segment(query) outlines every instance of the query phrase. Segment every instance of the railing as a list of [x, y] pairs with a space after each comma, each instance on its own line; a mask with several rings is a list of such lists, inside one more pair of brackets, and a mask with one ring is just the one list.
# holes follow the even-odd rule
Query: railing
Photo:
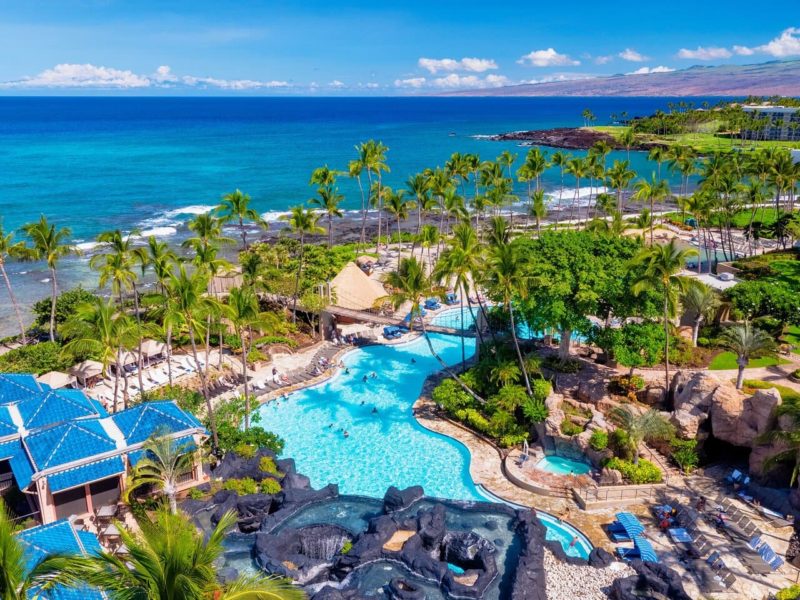
[[0, 493], [4, 492], [12, 487], [14, 483], [13, 475], [9, 474], [8, 475], [0, 476]]
[[624, 501], [654, 499], [659, 491], [663, 489], [664, 484], [650, 484], [648, 485], [636, 485], [608, 486], [573, 488], [573, 494], [580, 497], [585, 503], [597, 502]]
[[176, 483], [180, 485], [194, 480], [194, 471], [193, 469], [180, 474], [176, 478]]

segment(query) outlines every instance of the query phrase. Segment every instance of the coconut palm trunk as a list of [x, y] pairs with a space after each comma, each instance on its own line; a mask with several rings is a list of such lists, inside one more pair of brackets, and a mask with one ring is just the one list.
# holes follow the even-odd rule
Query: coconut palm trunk
[[14, 293], [13, 294], [13, 289], [5, 267], [5, 261], [0, 260], [0, 272], [4, 280], [7, 290], [10, 299], [13, 307], [20, 331], [22, 344], [27, 344], [25, 328], [18, 302]]
[[[424, 319], [420, 319], [421, 329], [431, 354], [439, 363], [445, 373], [458, 383], [461, 388], [476, 400], [482, 404], [485, 404], [485, 400], [482, 398], [459, 378], [456, 374], [447, 364], [436, 351], [433, 345], [425, 326]], [[410, 322], [411, 327], [413, 328], [413, 317]], [[412, 313], [414, 312], [412, 308]]]
[[213, 448], [217, 450], [219, 443], [216, 422], [213, 406], [209, 397], [206, 374], [200, 365], [194, 327], [191, 323], [191, 315], [189, 319], [190, 323], [188, 329], [193, 356], [201, 381], [201, 387], [205, 402], [211, 430], [212, 430], [212, 438]]
[[530, 381], [526, 366], [521, 351], [516, 333], [516, 325], [514, 317], [513, 308], [511, 301], [508, 301], [507, 306], [508, 307], [512, 338], [517, 356], [519, 361], [528, 395], [532, 397], [532, 391], [530, 385]]
[[664, 319], [665, 341], [665, 354], [664, 358], [665, 362], [665, 398], [669, 397], [670, 384], [669, 373], [669, 352], [670, 348], [669, 339], [669, 311], [668, 290], [664, 298]]
[[52, 267], [50, 268], [51, 278], [51, 308], [49, 328], [49, 336], [51, 342], [55, 342], [55, 328], [56, 306], [58, 290], [56, 276], [56, 269]]
[[171, 347], [172, 331], [172, 326], [167, 326], [166, 344], [167, 362], [167, 366], [168, 380], [170, 388], [173, 388], [173, 383], [172, 362], [171, 363], [172, 355]]

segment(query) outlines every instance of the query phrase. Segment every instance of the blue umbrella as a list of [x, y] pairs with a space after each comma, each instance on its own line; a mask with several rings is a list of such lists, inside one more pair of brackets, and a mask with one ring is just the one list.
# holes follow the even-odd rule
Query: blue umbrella
[[641, 536], [633, 536], [634, 545], [639, 551], [640, 558], [642, 561], [658, 563], [659, 562], [658, 558], [652, 546], [648, 540]]
[[628, 535], [632, 537], [643, 533], [645, 529], [636, 516], [627, 512], [616, 513], [616, 518], [623, 527]]

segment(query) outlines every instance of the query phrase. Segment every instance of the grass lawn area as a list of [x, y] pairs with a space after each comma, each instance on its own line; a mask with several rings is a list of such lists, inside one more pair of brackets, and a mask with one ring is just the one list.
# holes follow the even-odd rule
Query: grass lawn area
[[757, 389], [767, 389], [774, 388], [778, 390], [784, 402], [800, 402], [800, 392], [788, 387], [768, 382], [757, 380], [751, 380], [745, 379], [743, 382], [743, 390], [745, 393], [752, 394]]
[[[708, 368], [711, 370], [735, 370], [739, 368], [736, 361], [736, 356], [733, 352], [725, 351], [715, 356], [712, 360]], [[766, 367], [789, 363], [790, 361], [774, 356], [764, 356], [766, 357], [755, 358], [751, 359], [746, 368], [751, 368]]]
[[793, 351], [796, 354], [800, 354], [800, 326], [789, 326], [786, 333], [781, 337], [788, 343], [795, 347]]
[[791, 288], [800, 290], [800, 260], [790, 260], [788, 261], [775, 261], [769, 264], [775, 272], [775, 276], [769, 277], [770, 280], [777, 281], [787, 284]]

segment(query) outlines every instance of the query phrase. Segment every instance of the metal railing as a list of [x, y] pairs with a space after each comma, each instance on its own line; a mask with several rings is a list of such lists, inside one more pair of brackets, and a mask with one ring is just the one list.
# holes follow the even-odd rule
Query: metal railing
[[598, 502], [654, 499], [658, 491], [663, 489], [664, 484], [649, 484], [651, 485], [631, 486], [608, 486], [573, 488], [573, 493], [579, 496], [583, 500], [587, 502]]

